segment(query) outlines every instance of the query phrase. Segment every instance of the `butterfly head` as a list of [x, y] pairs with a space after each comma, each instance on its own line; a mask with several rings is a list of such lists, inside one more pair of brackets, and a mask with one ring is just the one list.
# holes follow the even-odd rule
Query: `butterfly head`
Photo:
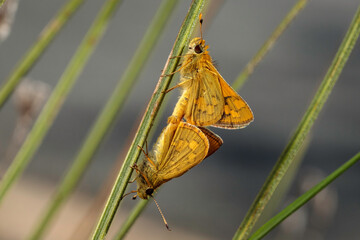
[[[154, 171], [150, 165], [149, 161], [145, 161], [140, 164], [140, 165], [135, 167], [135, 169], [138, 175], [136, 179], [137, 181], [137, 189], [136, 191], [138, 196], [143, 199], [147, 199], [151, 197], [154, 192], [155, 187], [153, 185]], [[150, 156], [145, 156], [148, 157]]]
[[154, 188], [147, 186], [149, 185], [143, 184], [142, 185], [138, 185], [137, 191], [137, 195], [141, 198], [147, 200], [145, 199], [149, 199], [149, 197], [151, 197], [154, 192]]
[[147, 199], [152, 196], [152, 195], [154, 192], [154, 187], [152, 187], [149, 181], [146, 176], [142, 173], [139, 173], [137, 179], [137, 191], [136, 191], [138, 196], [143, 199]]
[[205, 40], [204, 40], [201, 38], [195, 38], [193, 39], [192, 39], [189, 45], [188, 54], [201, 55], [199, 54], [207, 53], [208, 46], [206, 45], [205, 44]]

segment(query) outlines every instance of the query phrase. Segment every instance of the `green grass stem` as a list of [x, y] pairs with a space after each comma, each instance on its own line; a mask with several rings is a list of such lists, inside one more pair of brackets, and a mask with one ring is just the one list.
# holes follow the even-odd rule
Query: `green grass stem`
[[0, 183], [0, 202], [2, 201], [7, 191], [15, 181], [19, 177], [42, 142], [47, 132], [51, 126], [61, 107], [65, 99], [89, 58], [103, 34], [108, 24], [108, 21], [114, 11], [115, 7], [119, 0], [110, 0], [112, 1], [107, 1], [103, 8], [86, 35], [70, 62], [51, 95], [48, 101], [41, 112], [32, 129], [29, 133], [22, 146]]
[[124, 223], [123, 223], [114, 240], [119, 240], [124, 239], [124, 238], [130, 229], [143, 211], [145, 209], [149, 202], [149, 200], [146, 200], [140, 199], [136, 205], [132, 210], [126, 219]]
[[46, 26], [42, 31], [34, 44], [17, 64], [14, 69], [0, 89], [0, 110], [17, 85], [24, 75], [26, 75], [46, 49], [65, 24], [76, 11], [79, 7], [85, 0], [69, 0], [60, 10], [57, 14]]
[[306, 137], [310, 131], [322, 108], [333, 88], [348, 59], [351, 52], [358, 38], [360, 30], [360, 7], [356, 13], [352, 22], [326, 75], [323, 80], [312, 101], [296, 130], [294, 134], [281, 155], [249, 210], [246, 216], [235, 234], [233, 239], [247, 239], [249, 235], [252, 231], [254, 226], [278, 185], [290, 165], [301, 147]]
[[360, 160], [360, 153], [359, 153], [349, 160], [323, 180], [308, 191], [302, 195], [271, 219], [258, 229], [249, 239], [252, 240], [257, 240], [262, 238], [289, 216], [305, 204], [314, 197], [327, 186], [345, 172], [356, 163]]
[[248, 63], [243, 70], [239, 75], [232, 85], [235, 90], [241, 88], [248, 78], [250, 74], [252, 74], [255, 68], [263, 58], [270, 50], [281, 35], [289, 25], [301, 11], [305, 6], [307, 4], [307, 0], [299, 0], [288, 13], [266, 41], [258, 51]]

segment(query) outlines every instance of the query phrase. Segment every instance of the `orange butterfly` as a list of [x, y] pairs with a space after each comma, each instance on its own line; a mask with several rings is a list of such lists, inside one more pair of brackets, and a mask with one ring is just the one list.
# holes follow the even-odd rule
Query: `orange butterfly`
[[154, 190], [164, 183], [172, 179], [182, 175], [193, 167], [199, 164], [207, 157], [214, 153], [223, 143], [222, 139], [217, 135], [205, 128], [199, 128], [188, 123], [182, 121], [178, 124], [168, 124], [161, 134], [157, 141], [153, 151], [153, 155], [149, 155], [144, 150], [145, 158], [138, 166], [134, 165], [133, 167], [138, 174], [137, 179], [137, 191], [135, 191], [140, 198], [147, 199], [153, 194]]
[[[210, 126], [229, 129], [237, 129], [246, 127], [254, 119], [252, 111], [248, 105], [232, 88], [222, 77], [212, 63], [212, 60], [207, 51], [208, 47], [203, 39], [201, 33], [201, 38], [193, 38], [189, 45], [188, 51], [185, 55], [180, 68], [173, 73], [180, 71], [180, 83], [166, 92], [180, 86], [183, 88], [183, 92], [175, 107], [172, 115], [168, 120], [169, 123], [177, 123], [184, 117], [188, 123], [198, 126]], [[202, 16], [200, 13], [200, 28], [202, 24]]]
[[[143, 150], [146, 158], [138, 165], [135, 164], [131, 167], [137, 171], [137, 190], [124, 195], [122, 198], [131, 193], [137, 192], [133, 198], [134, 200], [138, 196], [143, 199], [148, 199], [159, 186], [172, 179], [182, 175], [190, 169], [203, 161], [207, 157], [214, 153], [223, 143], [222, 139], [217, 135], [205, 128], [197, 127], [185, 122], [181, 122], [178, 124], [168, 124], [162, 132], [157, 141], [151, 156]], [[156, 204], [165, 224], [168, 230], [170, 230], [163, 214], [155, 199], [153, 199]]]

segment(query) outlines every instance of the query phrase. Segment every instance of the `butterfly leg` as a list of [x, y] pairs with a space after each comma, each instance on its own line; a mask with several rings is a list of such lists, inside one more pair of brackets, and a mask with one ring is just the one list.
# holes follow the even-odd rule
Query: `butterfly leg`
[[183, 63], [178, 65], [178, 66], [182, 66], [180, 67], [176, 70], [175, 71], [168, 74], [164, 74], [159, 77], [165, 77], [170, 76], [178, 72], [186, 66], [188, 65], [188, 63], [184, 63], [183, 61]]
[[[137, 174], [142, 176], [145, 180], [147, 182], [148, 186], [152, 186], [144, 173], [139, 170], [137, 165], [135, 162], [133, 166], [130, 166], [130, 168], [134, 169], [137, 173]], [[137, 195], [135, 195], [133, 199], [137, 198], [135, 196]], [[152, 163], [152, 162], [153, 161], [149, 162]]]
[[175, 56], [170, 57], [170, 59], [180, 58], [184, 57], [188, 55], [192, 55], [190, 54], [183, 54], [185, 55]]
[[[133, 193], [137, 193], [137, 191], [136, 190], [132, 190], [134, 191], [130, 191], [129, 193], [124, 194], [121, 198], [121, 200], [127, 196]], [[135, 194], [135, 196], [136, 196], [136, 195]]]
[[183, 66], [179, 68], [173, 72], [172, 72], [168, 74], [163, 74], [159, 76], [161, 77], [167, 77], [173, 75], [178, 72], [183, 68]]
[[136, 181], [137, 177], [136, 177], [132, 180], [128, 181], [128, 183], [134, 183]]
[[[140, 146], [138, 144], [138, 148], [140, 148], [143, 152], [146, 158], [155, 169], [156, 167], [155, 163], [151, 160], [151, 159], [148, 154], [149, 153], [146, 153], [144, 149]], [[136, 170], [137, 168], [137, 167], [138, 166], [134, 166], [131, 168], [135, 167], [134, 169]]]
[[167, 91], [164, 91], [165, 94], [177, 88], [189, 83], [189, 80], [185, 80], [187, 81], [184, 81], [178, 84], [171, 88], [166, 90]]

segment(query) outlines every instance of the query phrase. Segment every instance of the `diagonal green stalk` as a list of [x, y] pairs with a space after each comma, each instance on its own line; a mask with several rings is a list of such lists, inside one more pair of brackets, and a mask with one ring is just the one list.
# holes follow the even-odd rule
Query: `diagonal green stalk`
[[360, 32], [360, 7], [359, 7], [350, 26], [328, 71], [314, 97], [302, 120], [298, 126], [296, 131], [286, 147], [280, 157], [249, 210], [244, 220], [235, 234], [233, 239], [247, 239], [254, 226], [283, 176], [292, 162], [303, 142], [310, 131], [322, 108], [333, 88], [348, 59], [357, 40]]
[[42, 54], [52, 41], [56, 34], [61, 30], [65, 23], [69, 20], [71, 16], [79, 7], [85, 0], [69, 0], [62, 8], [57, 14], [46, 26], [40, 34], [37, 40], [29, 50], [18, 63], [15, 67], [13, 71], [9, 76], [6, 82], [1, 86], [0, 91], [0, 108], [1, 108], [14, 90], [17, 85], [22, 77], [27, 74], [30, 69], [31, 69]]
[[[253, 72], [254, 69], [257, 65], [263, 58], [268, 52], [271, 48], [288, 26], [295, 18], [301, 10], [306, 6], [307, 0], [299, 0], [289, 12], [283, 20], [278, 26], [267, 40], [262, 46], [257, 53], [248, 63], [244, 70], [240, 73], [238, 77], [234, 82], [232, 86], [235, 90], [239, 90], [243, 85], [248, 78]], [[148, 201], [140, 201], [136, 205], [131, 212], [129, 216], [125, 221], [119, 230], [115, 239], [123, 239], [129, 230], [135, 222], [137, 218], [145, 208], [147, 205]]]
[[281, 204], [289, 191], [290, 187], [293, 186], [294, 181], [300, 167], [304, 159], [305, 154], [308, 150], [311, 140], [311, 134], [309, 134], [293, 161], [284, 175], [282, 179], [272, 197], [264, 209], [263, 213], [255, 224], [254, 229], [257, 229], [270, 219], [277, 211], [281, 205]]
[[69, 196], [78, 183], [103, 139], [115, 120], [118, 113], [123, 106], [126, 99], [135, 83], [149, 56], [160, 36], [163, 29], [176, 5], [177, 1], [171, 0], [165, 0], [158, 11], [151, 23], [129, 65], [112, 94], [103, 110], [97, 119], [75, 159], [72, 165], [67, 173], [44, 214], [32, 235], [32, 239], [36, 239], [42, 234], [61, 205]]
[[[160, 77], [159, 81], [156, 87], [135, 137], [126, 157], [112, 190], [96, 228], [92, 239], [104, 239], [110, 226], [120, 203], [121, 197], [124, 193], [132, 172], [131, 166], [135, 163], [140, 153], [138, 146], [142, 146], [144, 143], [163, 100], [166, 90], [172, 78], [172, 75], [167, 77]], [[197, 18], [203, 7], [204, 0], [193, 0], [187, 15], [183, 23], [172, 50], [169, 57], [180, 56], [187, 42], [197, 20]], [[163, 74], [168, 74], [174, 71], [178, 63], [178, 59], [169, 58], [165, 65]]]
[[248, 63], [244, 69], [239, 75], [233, 84], [233, 89], [238, 89], [243, 86], [243, 85], [258, 64], [269, 51], [280, 36], [305, 6], [307, 4], [307, 0], [299, 0], [288, 13], [266, 41], [258, 51]]
[[149, 202], [149, 200], [146, 200], [140, 199], [136, 205], [132, 210], [129, 215], [125, 221], [122, 225], [117, 234], [114, 240], [119, 240], [124, 239], [124, 238], [130, 229], [143, 211], [145, 209]]
[[255, 240], [263, 238], [267, 234], [289, 216], [310, 200], [331, 183], [345, 172], [356, 163], [360, 160], [360, 153], [359, 153], [345, 163], [323, 180], [308, 191], [302, 195], [271, 219], [258, 229], [250, 238], [251, 240]]
[[[125, 221], [121, 226], [116, 235], [115, 239], [119, 240], [124, 238], [125, 237], [127, 233], [133, 225], [142, 212], [146, 207], [150, 201], [146, 200], [140, 199], [136, 205], [132, 210], [128, 216]], [[149, 134], [147, 138], [149, 143], [153, 139], [153, 134], [158, 126], [160, 121], [160, 117], [163, 113], [167, 102], [165, 98], [162, 104], [162, 106], [159, 111], [156, 118], [155, 119], [151, 130], [152, 130]], [[159, 192], [158, 188], [156, 192]]]
[[63, 74], [54, 90], [35, 123], [32, 129], [29, 133], [21, 148], [15, 157], [13, 162], [5, 174], [0, 184], [0, 202], [2, 201], [7, 191], [15, 181], [21, 174], [40, 145], [58, 113], [64, 100], [75, 82], [100, 39], [104, 33], [107, 26], [109, 18], [111, 17], [119, 0], [109, 0], [106, 3], [86, 35], [78, 49]]

